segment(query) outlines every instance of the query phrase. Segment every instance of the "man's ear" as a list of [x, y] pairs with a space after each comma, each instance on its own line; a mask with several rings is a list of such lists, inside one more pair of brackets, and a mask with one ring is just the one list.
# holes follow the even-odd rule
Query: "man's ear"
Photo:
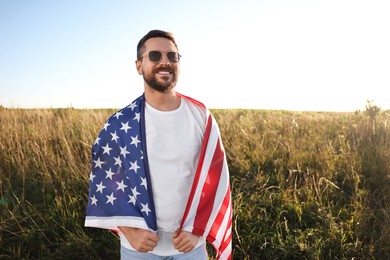
[[136, 60], [135, 62], [137, 71], [139, 75], [142, 75], [142, 61], [140, 60]]

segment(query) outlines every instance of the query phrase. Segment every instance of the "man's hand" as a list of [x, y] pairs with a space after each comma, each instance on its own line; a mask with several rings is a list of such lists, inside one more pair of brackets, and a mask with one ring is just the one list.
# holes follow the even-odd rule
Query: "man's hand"
[[172, 235], [173, 239], [172, 242], [174, 246], [174, 248], [178, 250], [180, 252], [186, 253], [190, 251], [197, 245], [199, 238], [199, 236], [198, 236], [186, 231], [182, 231], [176, 230]]
[[147, 230], [139, 228], [128, 227], [122, 226], [118, 226], [119, 230], [122, 232], [133, 248], [140, 252], [144, 252], [143, 253], [151, 251], [157, 246], [157, 242], [159, 238], [157, 234]]

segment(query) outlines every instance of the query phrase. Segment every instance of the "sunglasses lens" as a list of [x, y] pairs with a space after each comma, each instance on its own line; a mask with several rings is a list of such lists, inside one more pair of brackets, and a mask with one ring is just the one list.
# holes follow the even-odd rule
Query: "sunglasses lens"
[[167, 55], [169, 61], [173, 63], [175, 63], [179, 62], [180, 58], [180, 55], [176, 52], [168, 52]]
[[[149, 54], [149, 60], [156, 63], [161, 61], [162, 57], [162, 53], [159, 51], [150, 51]], [[167, 55], [168, 60], [172, 63], [178, 63], [180, 59], [180, 57], [179, 53], [175, 52], [168, 52]]]
[[161, 60], [162, 54], [161, 52], [157, 51], [150, 51], [149, 53], [149, 57], [150, 61], [155, 62], [159, 62]]

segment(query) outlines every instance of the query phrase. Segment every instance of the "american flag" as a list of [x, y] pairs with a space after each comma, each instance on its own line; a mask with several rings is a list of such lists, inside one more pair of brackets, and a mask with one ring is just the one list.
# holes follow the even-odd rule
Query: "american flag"
[[[153, 231], [157, 231], [157, 225], [148, 165], [145, 134], [144, 109], [145, 103], [143, 94], [128, 106], [112, 115], [105, 124], [92, 147], [92, 162], [87, 212], [85, 226], [117, 230], [117, 226], [129, 226], [147, 229]], [[213, 245], [217, 252], [217, 259], [231, 259], [232, 252], [232, 207], [228, 169], [225, 154], [216, 121], [202, 103], [180, 94], [183, 97], [202, 107], [207, 114], [207, 119], [201, 152], [191, 191], [182, 221], [181, 226], [194, 227], [190, 232], [205, 237]]]

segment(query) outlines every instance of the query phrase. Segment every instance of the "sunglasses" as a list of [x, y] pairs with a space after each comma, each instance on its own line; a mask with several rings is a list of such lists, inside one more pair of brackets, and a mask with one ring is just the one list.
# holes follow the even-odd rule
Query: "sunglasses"
[[[161, 61], [162, 57], [162, 52], [160, 51], [150, 51], [147, 56], [148, 56], [150, 61], [156, 63]], [[178, 63], [180, 60], [181, 56], [179, 53], [175, 52], [165, 52], [169, 61], [169, 62], [174, 63]], [[144, 57], [143, 55], [141, 58]]]

